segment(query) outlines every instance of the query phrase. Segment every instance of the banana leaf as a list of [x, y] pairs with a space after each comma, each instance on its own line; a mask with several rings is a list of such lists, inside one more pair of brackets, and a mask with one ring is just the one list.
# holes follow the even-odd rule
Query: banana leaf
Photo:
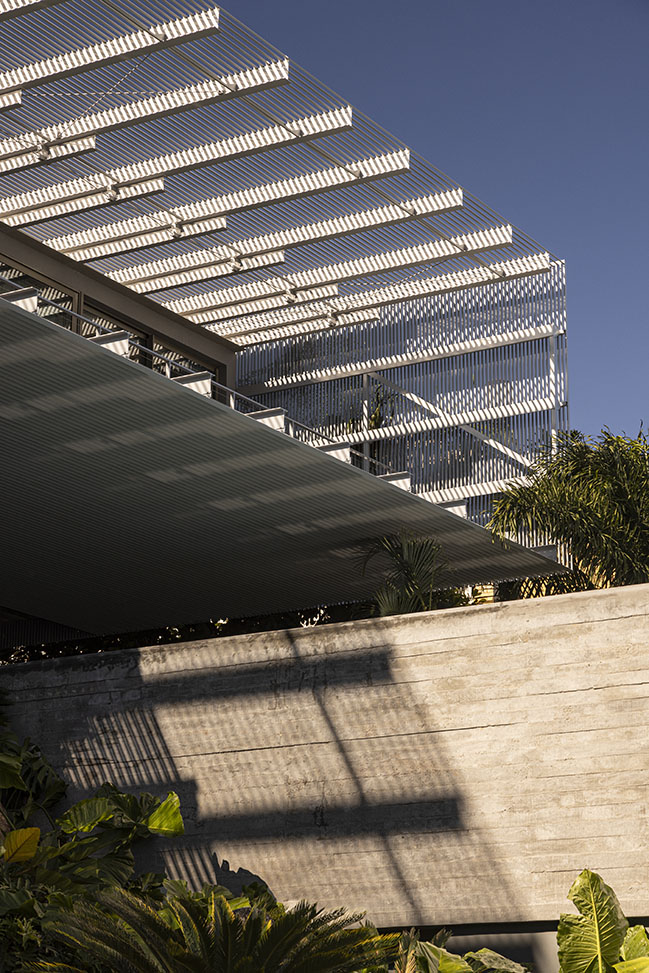
[[649, 939], [645, 927], [641, 925], [636, 925], [629, 928], [626, 934], [621, 951], [621, 958], [624, 960], [633, 960], [642, 957], [649, 957]]
[[561, 914], [557, 936], [561, 973], [613, 973], [614, 965], [618, 962], [628, 924], [613, 890], [605, 884], [599, 875], [585, 868], [572, 885], [568, 897], [579, 909], [581, 915]]
[[645, 956], [640, 956], [633, 959], [627, 960], [614, 964], [615, 970], [619, 973], [649, 973], [649, 957]]
[[22, 862], [31, 860], [37, 852], [40, 835], [40, 828], [27, 828], [10, 831], [5, 837], [4, 842], [4, 859], [6, 863]]
[[164, 801], [146, 817], [144, 823], [152, 834], [167, 836], [178, 836], [184, 834], [184, 825], [180, 810], [180, 803], [178, 795], [171, 791]]

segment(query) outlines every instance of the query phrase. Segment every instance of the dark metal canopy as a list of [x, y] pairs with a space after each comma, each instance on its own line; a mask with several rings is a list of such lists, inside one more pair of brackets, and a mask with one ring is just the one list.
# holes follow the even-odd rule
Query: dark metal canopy
[[364, 598], [378, 587], [377, 568], [363, 577], [354, 558], [369, 539], [404, 528], [433, 534], [442, 544], [448, 565], [440, 582], [450, 586], [549, 573], [556, 564], [516, 544], [505, 550], [485, 530], [401, 489], [175, 383], [3, 300], [0, 315], [0, 418], [2, 458], [2, 600], [9, 608], [92, 632], [107, 633], [202, 620], [209, 617], [253, 615]]

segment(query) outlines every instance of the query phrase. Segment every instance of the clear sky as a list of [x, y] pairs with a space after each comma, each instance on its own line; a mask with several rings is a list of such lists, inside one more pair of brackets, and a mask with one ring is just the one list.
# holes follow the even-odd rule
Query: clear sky
[[567, 262], [570, 402], [571, 426], [595, 434], [603, 425], [635, 436], [641, 420], [649, 427], [649, 0], [365, 0], [224, 0], [223, 6], [509, 220]]

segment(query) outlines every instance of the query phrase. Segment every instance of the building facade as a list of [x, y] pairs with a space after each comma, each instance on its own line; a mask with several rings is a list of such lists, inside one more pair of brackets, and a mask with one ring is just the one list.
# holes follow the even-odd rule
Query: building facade
[[285, 408], [291, 416], [332, 440], [348, 442], [371, 472], [382, 466], [410, 473], [412, 491], [482, 524], [487, 522], [494, 497], [509, 482], [522, 482], [532, 462], [568, 424], [567, 387], [565, 264], [554, 260], [549, 273], [482, 285], [383, 308], [378, 321], [255, 344], [237, 353], [238, 384], [270, 408]]

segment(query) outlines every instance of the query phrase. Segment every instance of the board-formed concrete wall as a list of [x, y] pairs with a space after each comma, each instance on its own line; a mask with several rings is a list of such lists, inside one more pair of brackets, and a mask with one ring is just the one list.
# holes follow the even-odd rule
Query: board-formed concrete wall
[[14, 702], [14, 724], [38, 742], [71, 782], [74, 797], [110, 779], [123, 788], [180, 792], [188, 835], [178, 843], [160, 845], [169, 869], [194, 881], [214, 880], [214, 856], [265, 880], [284, 902], [306, 897], [323, 905], [365, 910], [379, 926], [531, 922], [557, 919], [573, 877], [585, 866], [598, 871], [615, 887], [628, 915], [648, 915], [649, 683], [649, 585], [605, 591], [72, 658], [5, 669], [1, 680]]

